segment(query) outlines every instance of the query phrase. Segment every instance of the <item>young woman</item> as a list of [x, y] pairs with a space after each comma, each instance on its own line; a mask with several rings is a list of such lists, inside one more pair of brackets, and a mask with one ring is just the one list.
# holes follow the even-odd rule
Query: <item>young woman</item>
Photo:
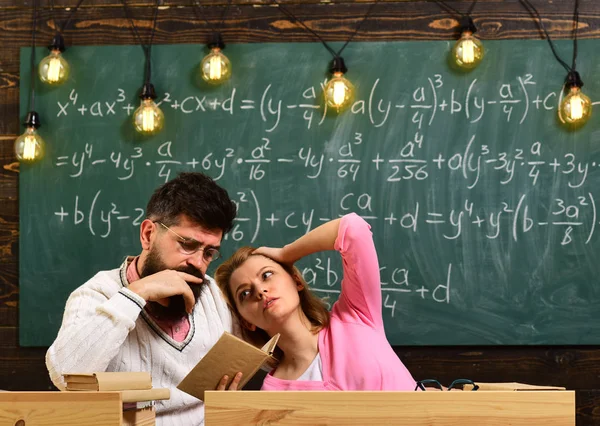
[[[369, 225], [356, 214], [349, 214], [340, 219], [333, 220], [322, 225], [283, 248], [262, 247], [255, 250], [249, 247], [243, 247], [217, 269], [215, 277], [231, 309], [242, 325], [244, 338], [260, 347], [272, 336], [279, 333], [279, 365], [266, 376], [262, 390], [400, 390], [415, 391], [415, 381], [394, 352], [386, 338], [383, 325], [379, 265]], [[311, 293], [297, 268], [292, 265], [304, 256], [320, 251], [336, 249], [342, 256], [344, 273], [339, 300], [334, 304], [330, 314], [319, 299]]]

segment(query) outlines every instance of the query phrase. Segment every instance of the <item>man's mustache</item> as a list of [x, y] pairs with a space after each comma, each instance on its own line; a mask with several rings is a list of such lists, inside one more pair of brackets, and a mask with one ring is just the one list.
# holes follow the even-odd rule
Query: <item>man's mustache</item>
[[[198, 269], [191, 265], [186, 265], [188, 266], [182, 267], [177, 269], [177, 271], [189, 274], [194, 276], [203, 280], [203, 285], [204, 283], [205, 277], [203, 273]], [[193, 284], [187, 283], [190, 285], [196, 285], [195, 283]]]

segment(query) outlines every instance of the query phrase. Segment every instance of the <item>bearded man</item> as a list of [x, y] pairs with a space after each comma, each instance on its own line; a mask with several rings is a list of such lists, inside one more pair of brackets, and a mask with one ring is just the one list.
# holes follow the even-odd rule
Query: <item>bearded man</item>
[[171, 388], [171, 399], [156, 402], [157, 425], [204, 425], [203, 403], [175, 388], [216, 342], [224, 331], [235, 332], [232, 317], [215, 282], [206, 273], [209, 264], [220, 257], [219, 249], [223, 236], [232, 228], [237, 208], [224, 189], [203, 173], [183, 173], [155, 190], [146, 208], [146, 218], [140, 225], [141, 255], [127, 257], [120, 268], [100, 272], [73, 292], [68, 299], [58, 336], [46, 354], [46, 364], [52, 381], [61, 390], [66, 389], [62, 374], [107, 371], [145, 371], [151, 374], [153, 387]]

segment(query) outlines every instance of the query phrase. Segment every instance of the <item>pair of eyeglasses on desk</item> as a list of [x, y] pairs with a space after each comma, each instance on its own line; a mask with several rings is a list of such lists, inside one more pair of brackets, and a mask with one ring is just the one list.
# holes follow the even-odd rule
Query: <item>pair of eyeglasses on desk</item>
[[[438, 389], [443, 391], [444, 389], [443, 385], [438, 381], [434, 379], [424, 379], [426, 380], [417, 381], [416, 383], [415, 392], [419, 389], [426, 392], [426, 385], [431, 384]], [[458, 389], [458, 387], [467, 384], [473, 386], [472, 391], [475, 391], [479, 389], [479, 387], [476, 383], [469, 379], [456, 379], [447, 387], [447, 391], [454, 389]]]

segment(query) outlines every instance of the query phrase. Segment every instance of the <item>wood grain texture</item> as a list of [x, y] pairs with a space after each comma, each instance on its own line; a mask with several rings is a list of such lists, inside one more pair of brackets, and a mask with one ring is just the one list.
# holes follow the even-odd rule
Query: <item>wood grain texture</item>
[[[359, 3], [373, 3], [373, 0], [278, 0], [277, 3], [286, 4], [334, 3], [336, 4]], [[86, 0], [80, 8], [101, 7], [121, 7], [122, 3], [118, 0]], [[33, 4], [33, 0], [0, 0], [0, 9], [5, 8], [31, 8]], [[186, 7], [190, 5], [191, 0], [160, 0], [161, 8], [176, 7]], [[472, 0], [446, 0], [446, 3], [462, 11], [466, 10], [470, 7]], [[231, 0], [232, 4], [269, 5], [274, 3], [274, 0]], [[156, 4], [156, 0], [127, 0], [127, 4], [133, 7], [151, 7]], [[380, 0], [380, 3], [409, 3], [414, 5], [418, 5], [435, 2], [434, 0]], [[539, 9], [544, 10], [552, 6], [559, 6], [553, 0], [533, 0], [530, 2]], [[54, 0], [54, 5], [55, 9], [67, 8], [76, 6], [79, 0]], [[518, 3], [518, 0], [478, 0], [479, 5], [487, 4], [504, 5]], [[229, 0], [196, 0], [197, 4], [208, 5], [226, 5]], [[38, 0], [39, 7], [46, 8], [51, 8], [51, 0]], [[581, 8], [585, 8], [586, 4], [590, 4], [595, 0], [580, 0]]]
[[440, 392], [230, 392], [210, 391], [205, 394], [205, 416], [207, 424], [226, 424], [247, 425], [267, 424], [290, 425], [366, 425], [431, 426], [460, 426], [471, 423], [478, 424], [483, 419], [486, 426], [524, 425], [575, 426], [575, 394], [571, 391], [536, 391], [518, 392], [514, 391]]
[[[19, 114], [19, 49], [31, 43], [31, 0], [0, 0], [0, 177], [0, 389], [19, 390], [47, 390], [52, 388], [44, 363], [45, 348], [22, 348], [18, 346], [18, 167], [12, 149], [14, 139], [22, 130]], [[459, 377], [488, 382], [513, 381], [544, 385], [557, 385], [576, 390], [577, 425], [600, 425], [600, 346], [579, 347], [543, 347], [537, 346], [491, 347], [396, 347], [396, 351], [416, 379], [435, 378], [446, 384]], [[414, 40], [452, 39], [456, 36], [457, 20], [432, 1], [382, 0], [356, 36], [357, 41]], [[268, 0], [234, 0], [222, 28], [226, 43], [281, 42], [310, 42], [316, 39], [296, 23], [292, 22]], [[86, 0], [65, 32], [67, 45], [136, 44], [135, 40], [119, 0]], [[328, 41], [342, 41], [347, 39], [369, 6], [370, 0], [324, 2], [317, 0], [286, 0], [280, 2]], [[481, 39], [499, 39], [540, 38], [540, 32], [534, 20], [517, 0], [479, 0], [473, 14]], [[190, 0], [163, 0], [162, 4], [170, 7], [159, 11], [155, 43], [205, 43], [211, 29], [189, 6]], [[573, 0], [531, 0], [539, 11], [552, 37], [571, 38]], [[580, 38], [600, 38], [600, 3], [596, 0], [580, 0]], [[148, 38], [153, 0], [128, 0], [141, 36]], [[49, 0], [38, 0], [41, 5], [37, 45], [46, 45], [54, 34], [55, 26]], [[201, 0], [201, 4], [214, 5], [203, 9], [207, 19], [214, 24], [219, 21], [225, 0]], [[57, 25], [61, 25], [69, 12], [64, 8], [75, 6], [78, 0], [55, 0]], [[454, 8], [465, 10], [471, 5], [470, 1], [449, 1]]]
[[122, 405], [120, 396], [118, 392], [88, 392], [78, 393], [56, 392], [2, 392], [0, 396], [0, 424], [17, 425], [19, 420], [23, 421], [22, 425], [41, 426], [64, 425], [62, 426], [112, 426], [121, 424], [122, 416]]
[[156, 416], [154, 407], [138, 410], [128, 410], [123, 412], [122, 426], [155, 426], [155, 420]]

